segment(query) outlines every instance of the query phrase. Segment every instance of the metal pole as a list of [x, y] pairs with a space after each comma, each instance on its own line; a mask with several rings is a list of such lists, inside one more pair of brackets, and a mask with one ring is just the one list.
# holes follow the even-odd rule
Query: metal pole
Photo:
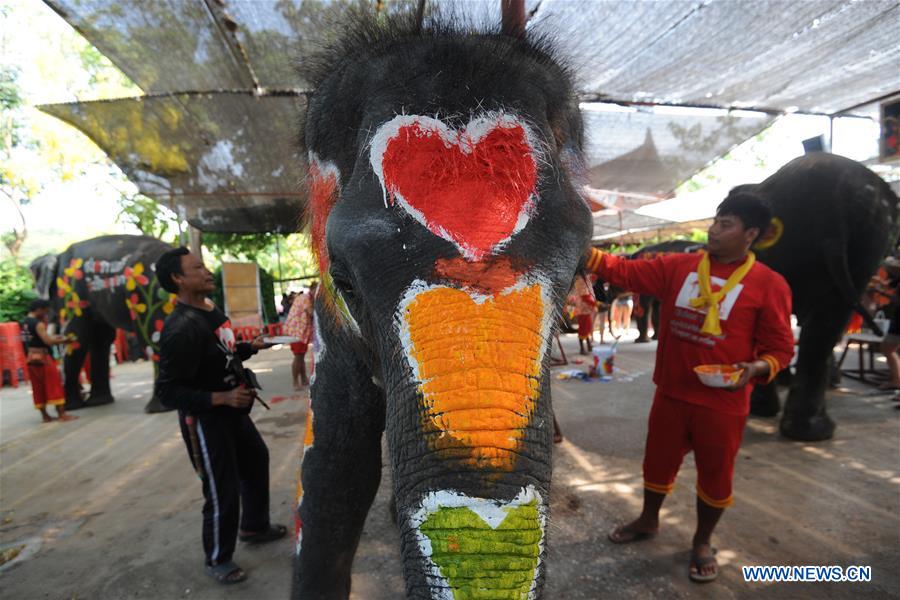
[[829, 138], [827, 152], [833, 152], [834, 144], [834, 121], [835, 117], [833, 115], [829, 117]]
[[280, 234], [276, 234], [276, 252], [277, 256], [278, 276], [279, 281], [280, 293], [283, 298], [284, 294], [284, 284], [282, 280], [283, 274], [281, 263], [280, 242]]

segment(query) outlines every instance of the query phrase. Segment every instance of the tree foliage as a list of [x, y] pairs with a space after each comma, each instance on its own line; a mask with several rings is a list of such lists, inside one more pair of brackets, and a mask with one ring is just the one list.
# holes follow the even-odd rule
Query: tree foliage
[[19, 321], [25, 317], [29, 303], [38, 296], [33, 290], [33, 280], [29, 270], [25, 267], [18, 265], [11, 259], [0, 261], [0, 322]]
[[[131, 224], [143, 234], [165, 241], [177, 242], [177, 216], [154, 200], [141, 194], [129, 194], [123, 192], [118, 200], [119, 212], [116, 218], [117, 222]], [[167, 233], [171, 235], [166, 239]]]

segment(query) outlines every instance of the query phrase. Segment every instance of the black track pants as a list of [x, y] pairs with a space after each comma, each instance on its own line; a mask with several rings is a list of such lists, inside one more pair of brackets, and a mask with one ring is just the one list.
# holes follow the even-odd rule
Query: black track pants
[[[197, 419], [197, 433], [204, 494], [202, 539], [207, 564], [218, 564], [231, 560], [235, 548], [239, 522], [241, 529], [248, 531], [263, 531], [269, 528], [269, 457], [266, 445], [249, 416], [225, 412], [214, 411]], [[179, 410], [179, 420], [183, 437], [193, 464], [194, 460], [188, 429]]]

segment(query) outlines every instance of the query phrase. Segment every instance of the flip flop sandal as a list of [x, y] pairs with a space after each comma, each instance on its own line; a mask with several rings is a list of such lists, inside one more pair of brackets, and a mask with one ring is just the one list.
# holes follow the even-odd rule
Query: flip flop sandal
[[247, 574], [237, 564], [232, 561], [227, 562], [221, 563], [214, 565], [206, 565], [206, 573], [222, 585], [233, 585], [247, 580]]
[[274, 525], [270, 525], [267, 531], [250, 534], [239, 535], [240, 541], [250, 544], [262, 544], [277, 540], [285, 536], [287, 532], [287, 528], [283, 525], [278, 524]]
[[608, 534], [608, 539], [615, 544], [623, 544], [649, 540], [655, 537], [658, 533], [658, 531], [647, 532], [627, 531], [627, 532], [621, 527], [615, 529]]
[[[698, 557], [692, 552], [690, 561], [689, 576], [692, 581], [699, 583], [707, 583], [715, 580], [718, 575], [718, 564], [715, 556], [716, 550], [712, 549], [713, 555], [705, 557]], [[716, 565], [713, 572], [705, 575], [700, 572], [707, 565]]]

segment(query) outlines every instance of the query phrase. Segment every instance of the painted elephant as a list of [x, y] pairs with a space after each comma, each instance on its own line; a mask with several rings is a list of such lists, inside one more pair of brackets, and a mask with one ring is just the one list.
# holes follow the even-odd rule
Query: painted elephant
[[[128, 235], [100, 236], [75, 243], [58, 255], [48, 255], [31, 262], [31, 268], [39, 295], [52, 301], [65, 334], [75, 336], [75, 342], [67, 346], [64, 362], [66, 409], [70, 410], [113, 402], [109, 381], [109, 356], [116, 328], [136, 333], [148, 355], [155, 363], [158, 337], [164, 319], [174, 306], [174, 297], [160, 288], [152, 271], [156, 258], [172, 247], [152, 237]], [[82, 396], [78, 375], [90, 354], [90, 393], [86, 401]], [[165, 410], [154, 397], [145, 408], [149, 413]]]
[[[780, 433], [792, 439], [814, 441], [832, 438], [835, 425], [826, 412], [825, 397], [834, 347], [841, 338], [853, 310], [857, 310], [872, 327], [877, 329], [870, 316], [860, 303], [860, 298], [871, 276], [897, 236], [897, 197], [883, 180], [861, 164], [837, 155], [815, 153], [795, 159], [761, 183], [738, 187], [759, 193], [768, 199], [773, 213], [773, 223], [768, 235], [753, 248], [759, 259], [785, 277], [793, 292], [793, 309], [801, 329], [796, 367], [780, 423]], [[779, 403], [774, 384], [755, 389], [751, 403], [751, 414], [771, 417], [779, 411]]]
[[351, 565], [364, 521], [381, 479], [381, 432], [386, 432], [408, 598], [539, 598], [543, 587], [550, 485], [552, 424], [548, 359], [554, 327], [591, 233], [590, 210], [580, 194], [582, 124], [570, 77], [545, 46], [499, 34], [465, 33], [398, 23], [391, 27], [362, 24], [345, 36], [307, 79], [316, 84], [307, 109], [304, 138], [309, 158], [309, 222], [325, 288], [316, 300], [317, 353], [297, 497], [296, 550], [292, 596], [296, 598], [346, 598], [349, 594]]

